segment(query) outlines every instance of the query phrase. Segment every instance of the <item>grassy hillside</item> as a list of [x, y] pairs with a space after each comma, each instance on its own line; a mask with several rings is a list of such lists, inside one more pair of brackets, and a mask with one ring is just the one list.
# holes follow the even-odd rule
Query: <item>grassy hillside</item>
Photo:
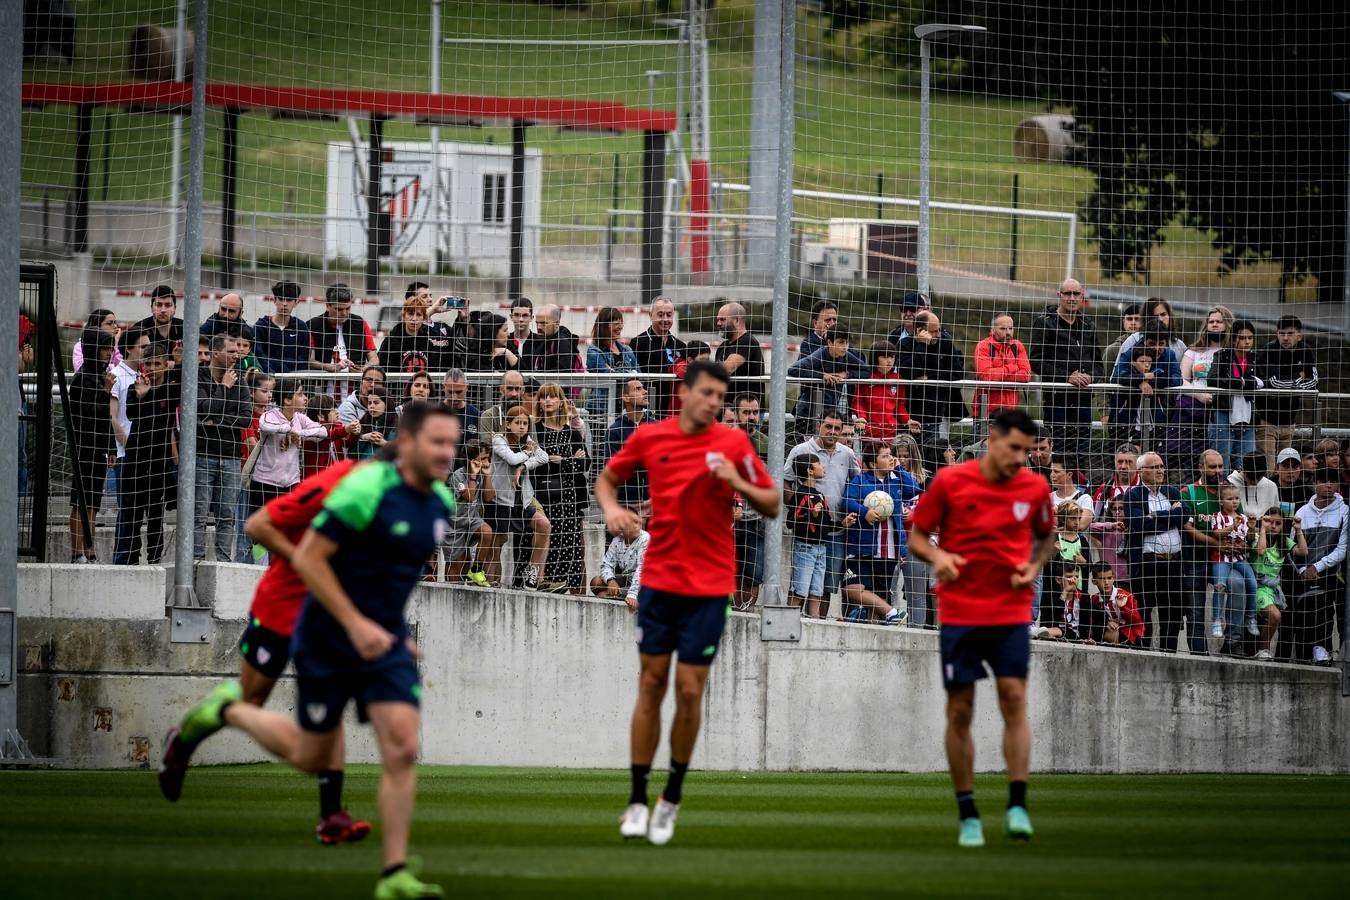
[[[430, 65], [428, 0], [387, 0], [372, 5], [340, 0], [295, 0], [267, 5], [237, 0], [214, 0], [210, 9], [209, 76], [215, 81], [427, 90]], [[909, 74], [804, 62], [799, 76], [796, 165], [797, 186], [871, 194], [881, 173], [887, 196], [917, 197], [918, 98]], [[939, 93], [933, 104], [933, 196], [937, 199], [995, 205], [1009, 204], [1013, 173], [1021, 175], [1020, 205], [1040, 209], [1071, 211], [1090, 187], [1090, 176], [1069, 166], [1020, 163], [1012, 158], [1012, 128], [1035, 107]], [[447, 92], [580, 98], [648, 105], [648, 69], [675, 70], [675, 52], [671, 47], [558, 48], [448, 45], [444, 51], [442, 89]], [[242, 120], [239, 196], [241, 210], [323, 213], [326, 143], [347, 140], [346, 122], [294, 122], [249, 115]], [[638, 207], [640, 142], [636, 135], [596, 136], [533, 128], [528, 139], [545, 153], [544, 222], [600, 225], [609, 206], [617, 154], [620, 206]], [[446, 36], [478, 38], [600, 38], [625, 42], [674, 37], [673, 29], [653, 24], [650, 11], [635, 0], [565, 10], [528, 3], [445, 0], [443, 22]], [[710, 66], [713, 161], [716, 174], [730, 181], [746, 181], [750, 144], [777, 139], [754, 131], [750, 122], [752, 2], [724, 0], [714, 10]], [[119, 202], [161, 201], [169, 196], [170, 126], [167, 117], [117, 112], [95, 118], [93, 185], [96, 198]], [[174, 0], [79, 0], [78, 59], [73, 67], [28, 66], [28, 80], [126, 81], [126, 40], [137, 23], [173, 24]], [[936, 213], [934, 220], [934, 258], [939, 264], [1006, 267], [1011, 230], [1007, 218]], [[73, 181], [74, 113], [66, 108], [24, 114], [24, 182], [67, 186]], [[1154, 260], [1155, 283], [1194, 284], [1213, 282], [1214, 255], [1203, 235], [1177, 228]], [[1024, 220], [1019, 227], [1019, 276], [1031, 280], [1053, 280], [1064, 266], [1065, 225]], [[873, 204], [798, 202], [799, 216], [874, 216]], [[219, 197], [220, 117], [212, 114], [208, 129], [208, 203]], [[504, 142], [510, 138], [502, 129], [443, 129], [443, 140]], [[394, 124], [385, 131], [390, 140], [425, 140], [425, 128]], [[674, 78], [661, 78], [655, 89], [656, 106], [675, 107]], [[1240, 282], [1254, 286], [1273, 283], [1273, 270], [1252, 270]], [[1090, 279], [1097, 274], [1091, 255], [1080, 243], [1079, 266]], [[564, 231], [544, 237], [562, 244], [596, 239]], [[724, 212], [744, 212], [744, 196], [730, 195]], [[888, 217], [915, 218], [913, 209], [887, 212]]]

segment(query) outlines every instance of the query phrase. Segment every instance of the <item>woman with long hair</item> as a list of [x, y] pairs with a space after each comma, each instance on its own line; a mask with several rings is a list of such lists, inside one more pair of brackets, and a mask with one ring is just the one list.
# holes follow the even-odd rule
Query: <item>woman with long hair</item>
[[309, 396], [299, 380], [286, 383], [281, 392], [281, 403], [266, 410], [259, 419], [261, 446], [250, 484], [250, 509], [256, 510], [272, 499], [286, 493], [302, 479], [302, 442], [319, 443], [329, 437], [328, 428], [306, 415]]
[[[616, 307], [602, 307], [593, 324], [590, 343], [587, 348], [585, 361], [587, 372], [594, 373], [634, 374], [639, 372], [636, 356], [630, 347], [620, 341], [624, 322], [622, 313]], [[598, 414], [603, 422], [608, 422], [612, 415], [608, 408], [609, 388], [597, 384], [591, 387], [587, 401], [587, 407], [593, 415]]]
[[133, 426], [129, 435], [123, 465], [125, 479], [122, 496], [129, 496], [132, 504], [125, 517], [124, 546], [114, 549], [118, 561], [132, 565], [139, 563], [140, 529], [142, 521], [146, 526], [146, 562], [157, 565], [165, 550], [164, 518], [167, 505], [173, 495], [176, 466], [178, 462], [177, 421], [181, 385], [177, 379], [167, 377], [171, 366], [170, 347], [156, 343], [149, 351], [136, 381], [127, 391], [127, 412]]
[[1228, 344], [1229, 332], [1234, 321], [1234, 314], [1225, 306], [1216, 305], [1210, 308], [1194, 340], [1180, 359], [1182, 386], [1192, 389], [1177, 396], [1170, 415], [1172, 426], [1164, 443], [1166, 459], [1178, 462], [1195, 459], [1208, 447], [1212, 446], [1211, 420], [1216, 398], [1214, 394], [1205, 391], [1214, 355]]
[[[491, 312], [477, 312], [471, 320], [466, 331], [465, 346], [465, 372], [501, 372], [519, 368], [520, 360], [508, 346], [510, 332], [506, 318]], [[489, 385], [470, 382], [470, 401], [483, 410], [492, 404], [493, 389]]]
[[552, 527], [549, 551], [544, 573], [546, 581], [562, 583], [574, 594], [584, 594], [586, 582], [585, 551], [582, 530], [584, 510], [588, 499], [587, 476], [590, 461], [585, 439], [586, 429], [575, 407], [558, 384], [546, 383], [540, 387], [536, 399], [538, 415], [535, 431], [540, 448], [548, 455], [548, 463], [535, 471], [533, 478], [537, 498]]
[[1255, 348], [1256, 328], [1249, 320], [1237, 320], [1232, 327], [1231, 344], [1215, 353], [1208, 377], [1208, 384], [1216, 388], [1234, 390], [1238, 393], [1216, 398], [1212, 415], [1210, 433], [1212, 437], [1210, 448], [1219, 452], [1223, 459], [1224, 471], [1231, 471], [1232, 461], [1255, 452], [1255, 421], [1254, 410], [1255, 392], [1264, 386], [1264, 377]]
[[110, 335], [112, 342], [112, 351], [108, 364], [109, 370], [121, 362], [123, 356], [117, 346], [121, 328], [114, 311], [99, 307], [89, 314], [80, 339], [76, 341], [72, 352], [73, 372], [77, 372], [81, 369], [84, 359], [84, 334], [91, 329], [98, 330]]

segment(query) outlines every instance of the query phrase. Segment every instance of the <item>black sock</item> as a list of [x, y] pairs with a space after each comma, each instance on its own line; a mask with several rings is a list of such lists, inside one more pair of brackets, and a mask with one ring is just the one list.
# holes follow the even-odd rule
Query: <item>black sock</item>
[[1027, 781], [1011, 781], [1009, 784], [1009, 799], [1008, 808], [1018, 806], [1026, 808], [1026, 803]]
[[406, 863], [397, 863], [386, 868], [382, 871], [381, 878], [387, 878], [406, 868]]
[[973, 791], [962, 792], [958, 791], [956, 794], [956, 798], [958, 805], [958, 814], [960, 819], [963, 820], [970, 818], [979, 818], [979, 814], [975, 804], [974, 795]]
[[631, 781], [630, 804], [637, 804], [648, 805], [648, 782], [651, 769], [650, 765], [631, 764]]
[[672, 760], [670, 766], [669, 777], [665, 788], [662, 792], [663, 799], [672, 804], [677, 804], [681, 803], [683, 781], [688, 769], [688, 763], [682, 763]]
[[318, 779], [320, 802], [320, 819], [326, 819], [342, 810], [342, 794], [344, 778], [344, 771], [328, 769], [318, 772]]

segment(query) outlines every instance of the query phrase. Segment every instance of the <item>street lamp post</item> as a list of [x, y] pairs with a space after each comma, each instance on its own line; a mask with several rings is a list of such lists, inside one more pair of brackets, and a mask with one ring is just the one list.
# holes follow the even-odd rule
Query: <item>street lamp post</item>
[[915, 34], [920, 43], [921, 82], [920, 141], [919, 159], [920, 169], [919, 241], [917, 270], [918, 290], [927, 295], [929, 288], [931, 257], [930, 186], [929, 164], [930, 160], [930, 39], [939, 39], [961, 33], [979, 33], [988, 30], [982, 26], [954, 24], [927, 24], [915, 27]]

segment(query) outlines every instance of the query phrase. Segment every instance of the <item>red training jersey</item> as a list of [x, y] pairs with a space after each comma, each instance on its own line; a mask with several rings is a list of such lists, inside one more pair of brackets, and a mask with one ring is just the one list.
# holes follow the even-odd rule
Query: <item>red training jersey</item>
[[1049, 537], [1056, 529], [1054, 505], [1045, 478], [1024, 469], [1006, 481], [990, 483], [981, 471], [979, 459], [939, 470], [916, 506], [910, 524], [927, 533], [938, 533], [941, 549], [966, 559], [956, 580], [937, 584], [939, 622], [949, 625], [1009, 625], [1030, 623], [1032, 588], [1014, 589], [1010, 581], [1017, 567], [1030, 559], [1033, 537]]
[[647, 527], [651, 539], [643, 561], [641, 586], [688, 596], [728, 596], [735, 591], [736, 550], [733, 533], [733, 488], [712, 473], [714, 456], [719, 453], [739, 469], [744, 479], [759, 487], [771, 487], [775, 483], [743, 430], [715, 423], [700, 434], [688, 435], [681, 430], [678, 416], [658, 422], [640, 424], [606, 466], [623, 482], [641, 467], [648, 473], [652, 515]]
[[[287, 493], [268, 502], [265, 506], [272, 524], [294, 543], [298, 544], [331, 491], [356, 465], [356, 461], [346, 459], [302, 481]], [[250, 613], [263, 627], [283, 635], [291, 635], [307, 592], [305, 584], [287, 561], [273, 556], [270, 564], [256, 588]]]

